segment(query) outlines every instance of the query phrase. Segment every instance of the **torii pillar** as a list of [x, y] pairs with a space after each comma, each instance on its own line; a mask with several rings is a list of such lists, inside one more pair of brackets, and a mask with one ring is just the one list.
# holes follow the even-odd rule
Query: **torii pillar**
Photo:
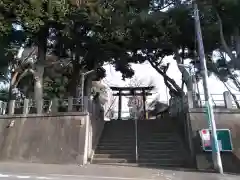
[[142, 89], [143, 105], [144, 119], [146, 119], [147, 118], [146, 113], [146, 93], [144, 89]]
[[119, 95], [118, 108], [118, 120], [122, 119], [121, 118], [122, 106], [122, 92], [123, 91], [119, 90]]

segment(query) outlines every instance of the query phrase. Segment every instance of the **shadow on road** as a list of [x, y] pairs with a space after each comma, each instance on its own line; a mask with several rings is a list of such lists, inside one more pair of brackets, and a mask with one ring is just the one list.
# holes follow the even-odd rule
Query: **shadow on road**
[[[194, 166], [190, 167], [170, 167], [155, 165], [151, 165], [135, 164], [131, 163], [127, 164], [106, 164], [104, 165], [114, 166], [133, 167], [145, 168], [152, 169], [167, 170], [181, 172], [189, 172], [208, 173], [216, 173], [211, 162], [212, 162], [211, 154], [210, 152], [207, 156], [210, 166], [207, 167], [209, 168], [203, 169], [198, 169], [195, 167]], [[233, 154], [231, 153], [226, 154], [222, 155], [222, 160], [224, 171], [225, 174], [236, 175], [240, 175], [240, 160]]]

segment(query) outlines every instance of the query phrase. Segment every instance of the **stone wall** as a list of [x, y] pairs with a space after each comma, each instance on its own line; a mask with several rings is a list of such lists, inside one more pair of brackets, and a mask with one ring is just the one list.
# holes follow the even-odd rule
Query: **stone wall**
[[84, 150], [85, 142], [86, 124], [87, 114], [79, 113], [65, 113], [59, 114], [46, 115], [10, 116], [0, 116], [0, 160], [5, 161], [21, 161], [25, 162], [48, 163], [71, 164], [82, 164], [83, 162]]
[[[214, 110], [216, 125], [218, 129], [229, 129], [231, 130], [233, 146], [234, 149], [232, 153], [227, 152], [223, 152], [221, 155], [223, 163], [224, 170], [225, 172], [229, 172], [240, 173], [240, 117], [240, 110], [234, 109], [224, 109], [220, 108], [222, 109], [216, 109]], [[208, 125], [205, 112], [204, 109], [190, 109], [188, 115], [190, 121], [192, 134], [191, 135], [190, 139], [192, 139], [192, 147], [190, 144], [190, 147], [196, 158], [197, 165], [198, 169], [212, 169], [212, 160], [211, 153], [203, 152], [201, 147], [200, 144], [200, 138], [198, 134], [198, 130], [205, 128], [208, 128]]]
[[55, 163], [60, 164], [86, 164], [92, 157], [105, 124], [104, 117], [104, 112], [99, 102], [88, 101], [88, 109], [86, 113], [80, 112], [72, 112], [45, 114], [40, 115], [36, 114], [14, 115], [8, 115], [0, 116], [0, 160], [3, 161], [28, 162], [51, 164]]

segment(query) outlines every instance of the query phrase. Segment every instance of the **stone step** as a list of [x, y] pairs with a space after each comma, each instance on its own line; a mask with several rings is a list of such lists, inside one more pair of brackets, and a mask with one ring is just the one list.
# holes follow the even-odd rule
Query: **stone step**
[[[182, 150], [183, 148], [184, 147], [179, 147], [179, 145], [175, 143], [161, 144], [152, 144], [148, 143], [150, 144], [138, 144], [139, 151], [140, 150], [145, 150], [149, 149], [153, 150], [157, 150], [162, 149], [160, 150], [169, 149], [177, 149]], [[110, 149], [108, 150], [113, 149], [135, 149], [135, 143], [131, 144], [130, 143], [128, 144], [110, 144], [106, 145], [100, 144], [96, 147], [99, 149]]]
[[178, 134], [174, 132], [175, 133], [167, 132], [141, 132], [143, 133], [139, 132], [137, 133], [140, 135], [145, 135], [152, 136], [156, 136], [171, 137], [177, 137], [180, 135]]
[[95, 151], [96, 154], [130, 154], [135, 153], [135, 149], [109, 149], [111, 150], [107, 149], [101, 149], [97, 148]]
[[92, 161], [92, 163], [100, 164], [109, 163], [136, 163], [136, 161], [133, 157], [133, 159], [119, 158], [94, 158]]
[[99, 143], [95, 151], [95, 154], [92, 162], [99, 164], [111, 165], [116, 164], [126, 165], [148, 166], [154, 167], [165, 166], [183, 167], [185, 162], [184, 157], [185, 152], [183, 147], [181, 138], [176, 130], [176, 125], [170, 120], [166, 121], [150, 120], [145, 120], [141, 121], [138, 121], [138, 150], [139, 160], [136, 164], [135, 157], [135, 130], [134, 121], [115, 121], [107, 122], [105, 126], [104, 131], [101, 138]]
[[156, 147], [156, 148], [160, 147], [159, 148], [163, 147], [174, 148], [174, 149], [176, 148], [180, 148], [179, 145], [179, 143], [173, 142], [139, 142], [138, 144], [140, 149], [141, 148], [152, 148]]
[[152, 159], [148, 158], [143, 158], [139, 157], [138, 162], [141, 163], [149, 163], [164, 164], [184, 164], [185, 159], [184, 161], [184, 159], [170, 158], [156, 158]]
[[126, 134], [114, 133], [107, 133], [109, 134], [104, 133], [103, 132], [102, 137], [113, 138], [117, 138], [121, 137], [126, 138], [132, 138], [133, 137], [134, 139], [135, 135], [134, 133], [130, 134]]
[[[166, 150], [173, 149], [180, 150], [178, 149], [182, 150], [182, 147], [179, 147], [178, 144], [174, 143], [170, 143], [170, 144], [161, 145], [151, 144], [140, 144], [138, 147], [139, 151], [150, 150]], [[96, 147], [100, 150], [105, 150], [103, 149], [110, 150], [116, 150], [114, 149], [118, 150], [123, 149], [129, 150], [130, 149], [135, 149], [135, 143], [131, 144], [119, 145], [109, 145], [107, 146], [100, 144]]]
[[123, 158], [130, 159], [135, 158], [135, 154], [133, 153], [127, 153], [125, 154], [96, 154], [95, 153], [94, 158]]
[[[169, 166], [180, 167], [184, 166], [184, 161], [177, 160], [165, 159], [158, 159], [149, 161], [149, 159], [139, 159], [138, 162], [138, 164], [143, 165], [148, 165], [165, 166]], [[92, 163], [97, 164], [114, 164], [131, 163], [136, 163], [136, 160], [134, 159], [115, 158], [94, 158], [92, 161]]]
[[150, 162], [138, 162], [138, 166], [141, 167], [145, 167], [158, 168], [162, 168], [160, 167], [167, 168], [165, 167], [174, 168], [183, 168], [187, 165], [183, 162], [173, 162], [175, 163], [171, 162], [166, 163]]
[[[145, 153], [139, 153], [139, 158], [146, 159], [181, 159], [184, 157], [181, 157], [179, 153], [166, 153], [162, 152], [162, 153], [155, 154]], [[120, 154], [96, 154], [95, 153], [94, 158], [124, 158], [128, 159], [135, 158], [135, 153], [124, 153]]]
[[[168, 139], [166, 140], [176, 139], [180, 139], [180, 137], [179, 136], [171, 135], [173, 136], [162, 135], [158, 134], [160, 135], [140, 135], [142, 134], [138, 135], [138, 139], [140, 140], [144, 140], [145, 138], [145, 140], [154, 139], [164, 140]], [[131, 134], [133, 135], [121, 134], [103, 134], [101, 138], [102, 139], [115, 139], [119, 140], [128, 139], [135, 139], [135, 135]]]
[[100, 143], [104, 142], [102, 143], [109, 142], [135, 142], [135, 137], [120, 137], [116, 138], [110, 137], [112, 138], [103, 137], [100, 139]]
[[[142, 135], [153, 136], [164, 136], [164, 137], [168, 136], [172, 137], [170, 136], [178, 136], [180, 135], [175, 132], [156, 132], [158, 131], [154, 132], [139, 132], [138, 130], [138, 135]], [[104, 130], [103, 135], [135, 135], [135, 131], [125, 132], [121, 132], [115, 131], [111, 132], [109, 131], [105, 131]]]
[[179, 144], [179, 141], [177, 140], [170, 140], [172, 141], [167, 140], [155, 141], [142, 141], [140, 140], [139, 144], [147, 145], [151, 144], [149, 145], [159, 145], [174, 144]]
[[109, 163], [111, 162], [99, 163], [93, 162], [91, 163], [100, 165], [104, 165], [108, 166], [106, 165], [113, 166], [119, 166], [134, 167], [139, 167], [139, 164], [135, 162], [136, 163]]
[[107, 141], [100, 141], [102, 142], [98, 145], [108, 146], [111, 145], [109, 146], [113, 146], [124, 145], [122, 146], [127, 145], [131, 145], [135, 144], [135, 141], [134, 140], [130, 141], [131, 140], [127, 141], [109, 141], [105, 140]]
[[153, 154], [147, 153], [141, 153], [137, 154], [139, 155], [139, 158], [146, 159], [185, 159], [180, 155], [182, 154], [176, 153], [168, 153], [163, 152], [161, 153], [157, 153]]
[[98, 144], [97, 148], [100, 150], [134, 150], [135, 148], [135, 146], [134, 145], [122, 146], [117, 145], [119, 146], [104, 146], [100, 144], [99, 146]]
[[[180, 142], [175, 140], [167, 141], [169, 140], [153, 141], [143, 141], [139, 140], [141, 141], [137, 143], [140, 145], [151, 145], [162, 146], [166, 144], [171, 144], [176, 143], [176, 144]], [[107, 146], [115, 146], [122, 145], [120, 146], [128, 145], [132, 145], [134, 144], [135, 146], [135, 140], [133, 141], [109, 141], [105, 140], [107, 141], [101, 141], [100, 145]]]
[[181, 150], [176, 149], [172, 149], [164, 148], [166, 149], [162, 148], [164, 149], [140, 149], [138, 150], [139, 154], [142, 153], [147, 154], [145, 153], [153, 154], [168, 153], [174, 153], [178, 154], [182, 152]]
[[166, 141], [175, 142], [179, 142], [179, 138], [175, 137], [138, 137], [139, 142], [168, 142]]
[[[127, 154], [131, 153], [129, 154], [135, 153], [135, 148], [129, 149], [101, 149], [97, 148], [95, 152], [97, 154]], [[169, 153], [173, 153], [180, 154], [181, 156], [181, 151], [174, 149], [175, 150], [169, 149], [148, 149], [142, 150], [144, 149], [140, 149], [138, 150], [139, 154], [143, 153], [144, 154], [157, 154], [164, 153], [164, 154]]]

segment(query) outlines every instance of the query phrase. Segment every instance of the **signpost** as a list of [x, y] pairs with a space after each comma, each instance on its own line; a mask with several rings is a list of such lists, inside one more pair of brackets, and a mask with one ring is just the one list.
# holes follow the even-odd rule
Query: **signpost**
[[[232, 142], [231, 133], [229, 129], [217, 129], [217, 138], [219, 146], [219, 150], [222, 152], [232, 152], [233, 148]], [[211, 131], [208, 129], [203, 129], [199, 131], [199, 132], [201, 139], [201, 140], [203, 151], [207, 152], [211, 152], [212, 151], [211, 140]]]

